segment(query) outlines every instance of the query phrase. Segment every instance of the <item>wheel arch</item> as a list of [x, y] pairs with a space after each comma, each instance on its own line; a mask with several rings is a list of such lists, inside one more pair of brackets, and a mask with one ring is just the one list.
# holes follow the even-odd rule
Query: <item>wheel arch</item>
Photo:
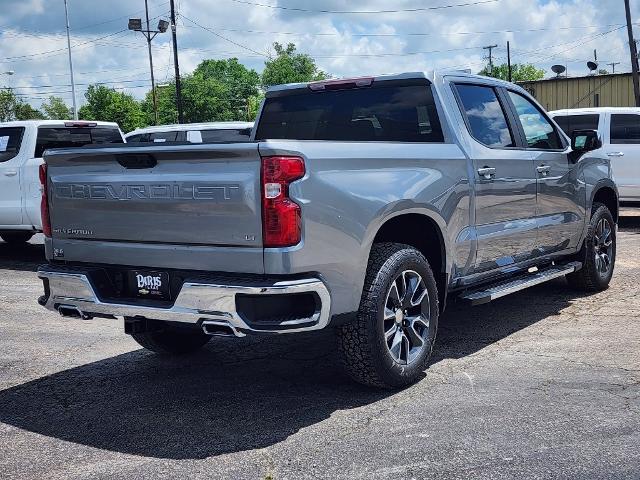
[[617, 190], [613, 184], [609, 184], [609, 182], [599, 182], [593, 190], [592, 199], [590, 205], [592, 208], [595, 203], [602, 203], [609, 209], [616, 223], [618, 222], [619, 214], [619, 203]]
[[[443, 225], [445, 221], [421, 211], [404, 211], [389, 216], [380, 224], [372, 238], [371, 245], [384, 242], [400, 243], [410, 245], [422, 253], [430, 264], [437, 282], [441, 310], [445, 307], [449, 279], [448, 270], [448, 247]], [[369, 248], [369, 257], [372, 252]]]

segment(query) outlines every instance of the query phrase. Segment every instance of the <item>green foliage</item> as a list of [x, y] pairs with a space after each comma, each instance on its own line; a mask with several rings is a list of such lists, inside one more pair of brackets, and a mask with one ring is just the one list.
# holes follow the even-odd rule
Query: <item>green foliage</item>
[[[250, 113], [250, 103], [252, 98], [258, 96], [260, 79], [259, 74], [252, 69], [248, 69], [235, 58], [224, 60], [205, 60], [199, 64], [192, 74], [182, 78], [181, 83], [182, 91], [184, 119], [186, 123], [220, 121], [246, 120]], [[175, 103], [175, 81], [167, 86], [156, 90], [158, 107], [159, 124], [173, 123], [177, 122], [177, 113]], [[154, 123], [152, 95], [149, 91], [143, 103], [143, 107], [149, 123]]]
[[267, 87], [273, 85], [321, 80], [327, 78], [327, 75], [317, 67], [314, 59], [306, 54], [296, 53], [296, 45], [290, 42], [286, 47], [276, 42], [273, 46], [276, 53], [276, 57], [266, 61], [264, 70], [262, 76], [262, 86]]
[[87, 120], [93, 120], [117, 122], [123, 131], [128, 132], [146, 125], [145, 116], [141, 105], [133, 96], [102, 85], [90, 85], [85, 93], [86, 103], [79, 109], [79, 118]]
[[[512, 82], [531, 81], [543, 79], [546, 73], [545, 70], [536, 68], [533, 64], [512, 64]], [[504, 80], [508, 80], [508, 66], [506, 63], [501, 65], [494, 65], [492, 74], [489, 72], [489, 68], [488, 66], [479, 72], [479, 74]]]
[[15, 94], [11, 89], [0, 90], [0, 121], [4, 122], [6, 121], [19, 120], [42, 119], [46, 118], [44, 114], [19, 98]]
[[47, 117], [48, 118], [54, 120], [67, 120], [72, 119], [72, 112], [69, 106], [67, 106], [62, 98], [54, 96], [50, 96], [48, 100], [42, 104], [42, 108]]

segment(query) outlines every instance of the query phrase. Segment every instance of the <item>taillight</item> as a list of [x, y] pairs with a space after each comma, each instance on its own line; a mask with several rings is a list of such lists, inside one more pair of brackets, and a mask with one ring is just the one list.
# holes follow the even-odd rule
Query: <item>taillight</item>
[[262, 158], [262, 189], [263, 197], [262, 201], [263, 217], [263, 247], [286, 247], [298, 244], [301, 239], [301, 207], [289, 198], [289, 184], [294, 181], [303, 177], [305, 173], [305, 166], [302, 158], [293, 156], [271, 156]]
[[51, 237], [52, 233], [50, 219], [48, 203], [47, 173], [47, 164], [41, 164], [39, 168], [39, 174], [40, 182], [42, 187], [41, 206], [41, 215], [43, 234], [47, 237]]

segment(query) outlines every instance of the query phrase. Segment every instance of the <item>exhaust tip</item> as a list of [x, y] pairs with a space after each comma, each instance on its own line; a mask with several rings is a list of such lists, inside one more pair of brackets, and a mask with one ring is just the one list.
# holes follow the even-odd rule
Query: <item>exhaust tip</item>
[[57, 309], [61, 316], [67, 318], [76, 318], [85, 320], [92, 319], [93, 317], [81, 311], [75, 306], [71, 306], [61, 305]]
[[225, 321], [218, 321], [206, 320], [202, 322], [202, 329], [205, 334], [212, 336], [235, 337], [244, 337], [245, 335], [230, 324]]

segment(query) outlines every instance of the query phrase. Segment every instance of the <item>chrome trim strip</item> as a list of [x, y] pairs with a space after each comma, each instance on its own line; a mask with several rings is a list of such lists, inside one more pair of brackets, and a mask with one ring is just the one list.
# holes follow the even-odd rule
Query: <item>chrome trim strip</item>
[[[56, 311], [60, 305], [77, 308], [81, 313], [110, 315], [117, 317], [143, 317], [151, 319], [196, 324], [202, 321], [221, 321], [228, 324], [235, 330], [270, 333], [291, 333], [323, 329], [329, 324], [331, 300], [329, 290], [323, 282], [316, 278], [280, 281], [272, 284], [256, 286], [249, 285], [196, 282], [185, 282], [172, 307], [163, 308], [117, 303], [105, 303], [100, 300], [86, 274], [80, 271], [57, 271], [51, 267], [45, 267], [38, 270], [38, 277], [48, 280], [50, 293], [45, 305], [48, 310]], [[302, 319], [300, 323], [311, 324], [303, 327], [295, 328], [297, 322], [283, 321], [282, 327], [290, 326], [293, 328], [269, 329], [251, 328], [237, 312], [235, 298], [237, 294], [267, 295], [279, 294], [283, 295], [312, 292], [318, 295], [320, 302], [319, 310], [310, 318]]]

